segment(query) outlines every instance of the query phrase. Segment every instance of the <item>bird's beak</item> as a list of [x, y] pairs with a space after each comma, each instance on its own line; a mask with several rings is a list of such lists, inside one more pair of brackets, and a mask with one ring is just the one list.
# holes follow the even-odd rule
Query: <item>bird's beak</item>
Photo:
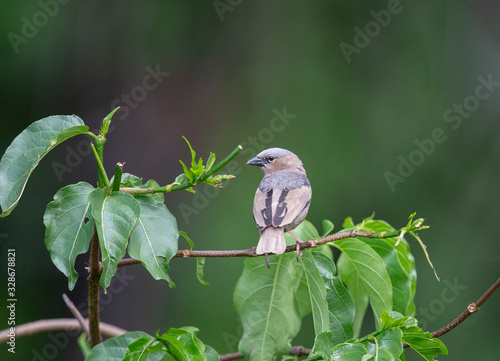
[[255, 157], [251, 159], [245, 164], [250, 165], [260, 166], [260, 167], [265, 165], [264, 161], [261, 159], [257, 157]]

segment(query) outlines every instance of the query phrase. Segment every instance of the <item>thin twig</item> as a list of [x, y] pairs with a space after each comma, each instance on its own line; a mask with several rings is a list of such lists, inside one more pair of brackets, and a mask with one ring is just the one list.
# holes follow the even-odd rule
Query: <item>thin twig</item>
[[89, 327], [88, 323], [73, 303], [66, 294], [63, 294], [63, 299], [69, 309], [76, 319], [77, 319], [81, 326], [83, 331], [88, 335], [89, 335]]
[[99, 328], [100, 323], [99, 318], [99, 285], [101, 269], [99, 258], [99, 240], [96, 229], [94, 229], [94, 234], [92, 237], [90, 247], [89, 270], [88, 284], [89, 294], [88, 308], [89, 316], [89, 337], [91, 348], [102, 342], [102, 339]]
[[[293, 356], [306, 356], [310, 354], [311, 350], [312, 349], [309, 349], [299, 345], [300, 346], [293, 346], [289, 354]], [[237, 352], [233, 353], [225, 354], [219, 356], [220, 361], [229, 361], [234, 360], [243, 359], [244, 357], [241, 353]]]
[[[353, 231], [344, 232], [317, 239], [313, 239], [299, 244], [299, 248], [300, 250], [313, 247], [323, 244], [337, 241], [342, 239], [355, 237], [378, 238], [389, 238], [397, 236], [401, 231], [398, 231], [377, 233], [353, 230]], [[209, 257], [257, 257], [263, 255], [255, 255], [255, 247], [254, 247], [242, 250], [223, 250], [219, 251], [213, 250], [192, 250], [186, 249], [177, 251], [173, 258]], [[140, 261], [132, 258], [124, 258], [118, 262], [118, 267], [132, 265], [141, 263]], [[285, 248], [285, 253], [290, 252], [296, 252], [298, 246], [292, 245]]]
[[[465, 311], [460, 314], [460, 315], [447, 325], [438, 330], [432, 332], [433, 337], [437, 338], [449, 332], [462, 323], [466, 319], [474, 313], [478, 311], [480, 307], [500, 286], [500, 278], [475, 302], [468, 305]], [[410, 346], [403, 342], [403, 346], [406, 348]]]
[[[82, 330], [82, 327], [78, 320], [71, 318], [60, 318], [58, 319], [48, 319], [31, 322], [25, 324], [17, 325], [15, 330], [16, 338], [35, 334], [45, 332], [59, 330], [67, 331]], [[129, 331], [118, 327], [107, 323], [101, 322], [100, 324], [102, 333], [108, 337], [116, 337]], [[7, 329], [0, 331], [0, 344], [9, 341], [9, 335], [10, 329]]]
[[479, 310], [480, 306], [500, 287], [500, 277], [478, 300], [474, 303], [469, 304], [465, 311], [454, 320], [447, 325], [440, 329], [432, 333], [433, 337], [439, 337], [455, 328], [456, 327], [471, 315]]

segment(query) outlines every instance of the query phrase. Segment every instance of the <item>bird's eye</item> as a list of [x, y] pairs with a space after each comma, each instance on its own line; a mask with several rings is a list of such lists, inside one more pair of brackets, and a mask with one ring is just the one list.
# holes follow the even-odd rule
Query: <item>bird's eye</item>
[[267, 159], [269, 163], [274, 161], [276, 158], [276, 157], [271, 155], [267, 157]]

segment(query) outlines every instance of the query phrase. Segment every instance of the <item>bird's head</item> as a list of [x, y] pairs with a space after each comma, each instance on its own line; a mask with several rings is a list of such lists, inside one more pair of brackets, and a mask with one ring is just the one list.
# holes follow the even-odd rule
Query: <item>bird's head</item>
[[245, 164], [259, 166], [262, 170], [265, 176], [280, 171], [290, 171], [302, 174], [306, 174], [301, 161], [295, 154], [285, 149], [279, 148], [270, 148], [263, 151], [249, 161]]

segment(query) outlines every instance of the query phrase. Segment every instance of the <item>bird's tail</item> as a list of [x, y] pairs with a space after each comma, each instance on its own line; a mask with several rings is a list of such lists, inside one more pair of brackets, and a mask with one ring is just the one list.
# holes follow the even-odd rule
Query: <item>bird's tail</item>
[[271, 226], [266, 228], [262, 231], [258, 245], [257, 244], [256, 254], [262, 254], [269, 253], [280, 254], [284, 253], [286, 248], [286, 244], [284, 236], [284, 227], [278, 227], [276, 228]]

